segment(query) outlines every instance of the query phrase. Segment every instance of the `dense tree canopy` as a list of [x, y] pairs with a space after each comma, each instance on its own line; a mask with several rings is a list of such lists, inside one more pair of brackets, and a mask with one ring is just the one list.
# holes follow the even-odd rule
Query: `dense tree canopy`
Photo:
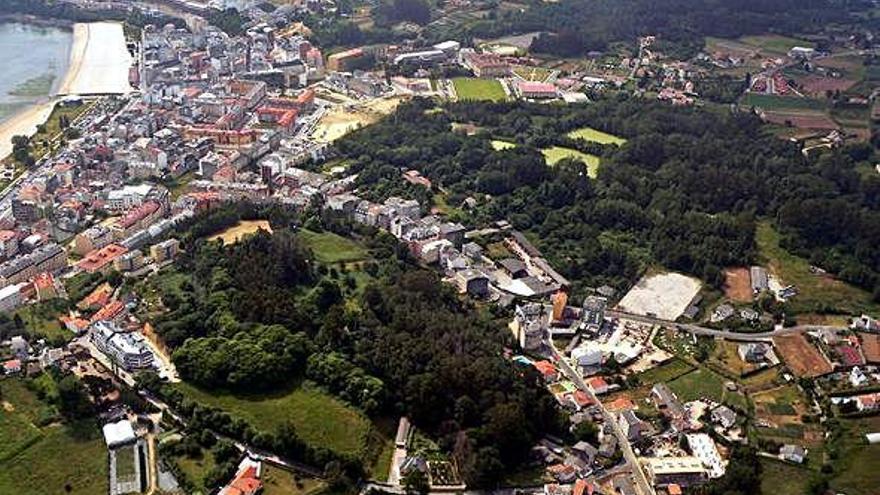
[[[338, 144], [343, 155], [354, 160], [351, 170], [360, 172], [361, 189], [382, 192], [386, 181], [398, 180], [401, 168], [416, 168], [456, 199], [473, 195], [482, 200], [471, 219], [475, 225], [506, 218], [518, 228], [533, 232], [538, 244], [565, 275], [582, 283], [626, 286], [643, 267], [654, 262], [700, 276], [719, 286], [722, 267], [749, 263], [755, 259], [754, 229], [757, 218], [772, 218], [784, 235], [784, 245], [849, 281], [870, 289], [877, 286], [880, 255], [876, 249], [880, 227], [877, 178], [856, 171], [871, 158], [872, 148], [859, 145], [806, 159], [795, 144], [780, 140], [765, 130], [759, 118], [749, 113], [685, 109], [627, 98], [604, 99], [587, 106], [552, 106], [521, 103], [451, 103], [438, 112], [431, 101], [418, 100], [403, 106], [385, 121], [353, 133]], [[558, 144], [602, 157], [597, 180], [588, 179], [580, 162], [565, 160], [549, 168], [539, 150]], [[566, 133], [587, 125], [629, 139], [624, 146], [600, 145], [566, 137]], [[501, 139], [517, 144], [516, 148], [494, 151], [490, 139]], [[475, 136], [453, 131], [453, 124], [466, 124], [479, 130]]]

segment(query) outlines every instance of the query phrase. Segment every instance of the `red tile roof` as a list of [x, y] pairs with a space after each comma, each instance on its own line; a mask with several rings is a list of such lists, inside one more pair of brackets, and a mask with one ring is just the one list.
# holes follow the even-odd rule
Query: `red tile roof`
[[99, 271], [111, 263], [118, 257], [128, 252], [128, 248], [115, 244], [110, 244], [106, 246], [90, 252], [81, 260], [76, 264], [79, 268], [87, 272], [94, 272]]

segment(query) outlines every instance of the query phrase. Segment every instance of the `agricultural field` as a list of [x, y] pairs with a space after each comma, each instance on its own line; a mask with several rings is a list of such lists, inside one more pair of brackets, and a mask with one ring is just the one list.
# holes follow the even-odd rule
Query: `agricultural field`
[[56, 495], [60, 493], [79, 495], [89, 495], [108, 492], [108, 455], [99, 429], [96, 423], [89, 421], [74, 423], [53, 423], [43, 426], [38, 426], [51, 412], [47, 410], [49, 406], [43, 402], [19, 380], [9, 379], [0, 382], [3, 398], [0, 413], [0, 462], [0, 493], [39, 495]]
[[298, 232], [297, 236], [301, 240], [312, 250], [317, 260], [323, 263], [333, 263], [361, 261], [368, 257], [368, 253], [365, 248], [353, 240], [328, 231], [318, 233], [308, 230], [303, 229]]
[[755, 418], [764, 425], [756, 429], [760, 437], [772, 439], [781, 443], [796, 443], [815, 450], [822, 447], [823, 435], [822, 429], [816, 423], [805, 423], [802, 419], [803, 415], [808, 414], [810, 409], [806, 400], [796, 387], [792, 385], [785, 385], [750, 395], [755, 405]]
[[788, 304], [795, 314], [826, 312], [826, 308], [838, 313], [851, 314], [871, 314], [880, 313], [880, 305], [872, 302], [870, 293], [835, 279], [829, 275], [813, 273], [810, 269], [810, 263], [805, 259], [790, 253], [780, 246], [780, 235], [769, 222], [760, 222], [756, 230], [756, 239], [762, 264], [769, 267], [770, 272], [780, 280], [783, 285], [795, 285], [800, 292]]
[[247, 236], [255, 233], [260, 229], [272, 234], [272, 228], [267, 220], [240, 220], [237, 224], [209, 237], [207, 241], [222, 240], [224, 244], [234, 244], [240, 241]]
[[585, 127], [569, 132], [566, 136], [572, 139], [582, 139], [586, 141], [602, 144], [612, 144], [620, 146], [626, 143], [626, 139], [621, 138], [589, 127]]
[[219, 391], [208, 392], [188, 384], [182, 383], [174, 385], [188, 397], [198, 402], [222, 409], [245, 420], [259, 430], [272, 432], [285, 422], [291, 422], [303, 440], [311, 445], [324, 446], [338, 453], [363, 457], [368, 450], [373, 426], [367, 417], [339, 400], [319, 390], [300, 386], [276, 393], [247, 395], [239, 394], [235, 395]]
[[504, 101], [508, 99], [501, 82], [495, 79], [459, 78], [453, 78], [452, 82], [458, 101], [473, 100]]
[[673, 358], [665, 363], [635, 375], [641, 384], [651, 385], [657, 383], [665, 383], [673, 380], [692, 371], [695, 367], [679, 358]]
[[791, 334], [793, 335], [777, 336], [773, 338], [774, 345], [785, 364], [792, 373], [798, 377], [810, 378], [819, 376], [832, 372], [832, 365], [802, 334]]
[[592, 178], [597, 177], [600, 160], [597, 156], [581, 152], [573, 149], [558, 146], [554, 146], [549, 148], [543, 149], [541, 151], [547, 161], [548, 165], [552, 166], [564, 159], [568, 158], [581, 161], [587, 166], [587, 173]]
[[768, 112], [775, 111], [816, 111], [823, 112], [826, 108], [826, 103], [822, 101], [808, 98], [804, 98], [793, 96], [782, 96], [753, 93], [748, 93], [743, 96], [741, 104], [748, 106], [759, 107]]
[[734, 268], [729, 268], [724, 270], [725, 279], [724, 288], [724, 293], [725, 297], [735, 302], [747, 303], [752, 301], [753, 297], [751, 286], [749, 269], [745, 267], [738, 267]]
[[758, 35], [756, 36], [747, 36], [740, 39], [741, 42], [747, 45], [755, 47], [768, 54], [785, 55], [795, 46], [804, 47], [815, 48], [815, 43], [808, 41], [791, 37], [776, 35]]

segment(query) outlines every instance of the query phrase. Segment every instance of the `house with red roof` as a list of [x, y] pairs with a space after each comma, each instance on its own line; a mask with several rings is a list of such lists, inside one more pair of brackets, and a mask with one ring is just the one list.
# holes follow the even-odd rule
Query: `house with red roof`
[[559, 372], [555, 365], [545, 360], [540, 361], [536, 361], [533, 365], [542, 375], [546, 381], [555, 381], [559, 376]]
[[609, 386], [603, 377], [596, 376], [591, 378], [587, 380], [587, 384], [588, 384], [595, 394], [600, 395], [608, 392]]
[[20, 359], [13, 359], [4, 362], [3, 365], [4, 373], [7, 375], [18, 373], [20, 373], [22, 369], [22, 363]]
[[90, 320], [92, 323], [103, 320], [114, 320], [120, 316], [125, 308], [124, 304], [120, 301], [114, 300], [103, 307], [94, 314]]
[[258, 476], [260, 476], [261, 464], [246, 457], [239, 466], [239, 469], [234, 479], [226, 486], [220, 490], [219, 495], [254, 495], [262, 489], [262, 483]]

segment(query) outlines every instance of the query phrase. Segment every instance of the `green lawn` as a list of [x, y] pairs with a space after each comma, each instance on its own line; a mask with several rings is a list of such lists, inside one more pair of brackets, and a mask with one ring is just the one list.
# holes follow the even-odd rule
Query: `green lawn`
[[0, 382], [3, 394], [3, 405], [0, 409], [0, 483], [0, 494], [56, 495], [60, 494], [89, 495], [108, 492], [107, 452], [98, 425], [92, 421], [70, 424], [56, 423], [40, 428], [33, 423], [48, 406], [40, 401], [19, 379], [8, 379]]
[[182, 383], [176, 385], [185, 395], [199, 402], [222, 409], [249, 422], [257, 429], [273, 433], [281, 425], [288, 421], [292, 423], [303, 440], [312, 445], [326, 447], [339, 453], [358, 456], [363, 455], [368, 446], [372, 425], [366, 416], [335, 398], [319, 390], [300, 387], [274, 394], [237, 395], [221, 392], [210, 393], [187, 384]]
[[570, 138], [575, 139], [583, 139], [587, 141], [594, 142], [601, 144], [623, 145], [627, 140], [589, 127], [584, 127], [570, 132], [566, 135]]
[[303, 229], [298, 232], [298, 236], [313, 252], [318, 261], [324, 263], [331, 263], [361, 261], [368, 257], [368, 253], [366, 249], [355, 241], [327, 231], [319, 233]]
[[321, 480], [313, 478], [303, 478], [288, 471], [279, 468], [264, 462], [261, 477], [263, 484], [262, 495], [309, 495], [317, 493], [326, 488], [326, 484]]
[[543, 149], [541, 151], [549, 165], [554, 165], [564, 159], [569, 158], [582, 161], [587, 167], [588, 174], [592, 179], [597, 176], [600, 159], [594, 155], [584, 153], [574, 149], [557, 146], [554, 146], [549, 148]]
[[880, 312], [880, 305], [871, 302], [871, 293], [826, 276], [820, 276], [810, 272], [810, 263], [806, 259], [793, 255], [780, 246], [780, 235], [769, 222], [760, 222], [756, 231], [756, 241], [762, 261], [768, 265], [773, 273], [782, 279], [781, 283], [795, 285], [800, 293], [791, 299], [790, 306], [795, 313], [825, 313], [829, 310], [851, 314], [867, 313], [872, 314]]
[[781, 495], [804, 495], [806, 493], [806, 483], [812, 474], [809, 469], [767, 458], [761, 458], [761, 463], [763, 470], [761, 479], [762, 493], [766, 494]]
[[458, 101], [472, 100], [504, 101], [508, 99], [506, 94], [500, 81], [493, 79], [463, 78], [455, 78], [451, 80], [457, 96]]

